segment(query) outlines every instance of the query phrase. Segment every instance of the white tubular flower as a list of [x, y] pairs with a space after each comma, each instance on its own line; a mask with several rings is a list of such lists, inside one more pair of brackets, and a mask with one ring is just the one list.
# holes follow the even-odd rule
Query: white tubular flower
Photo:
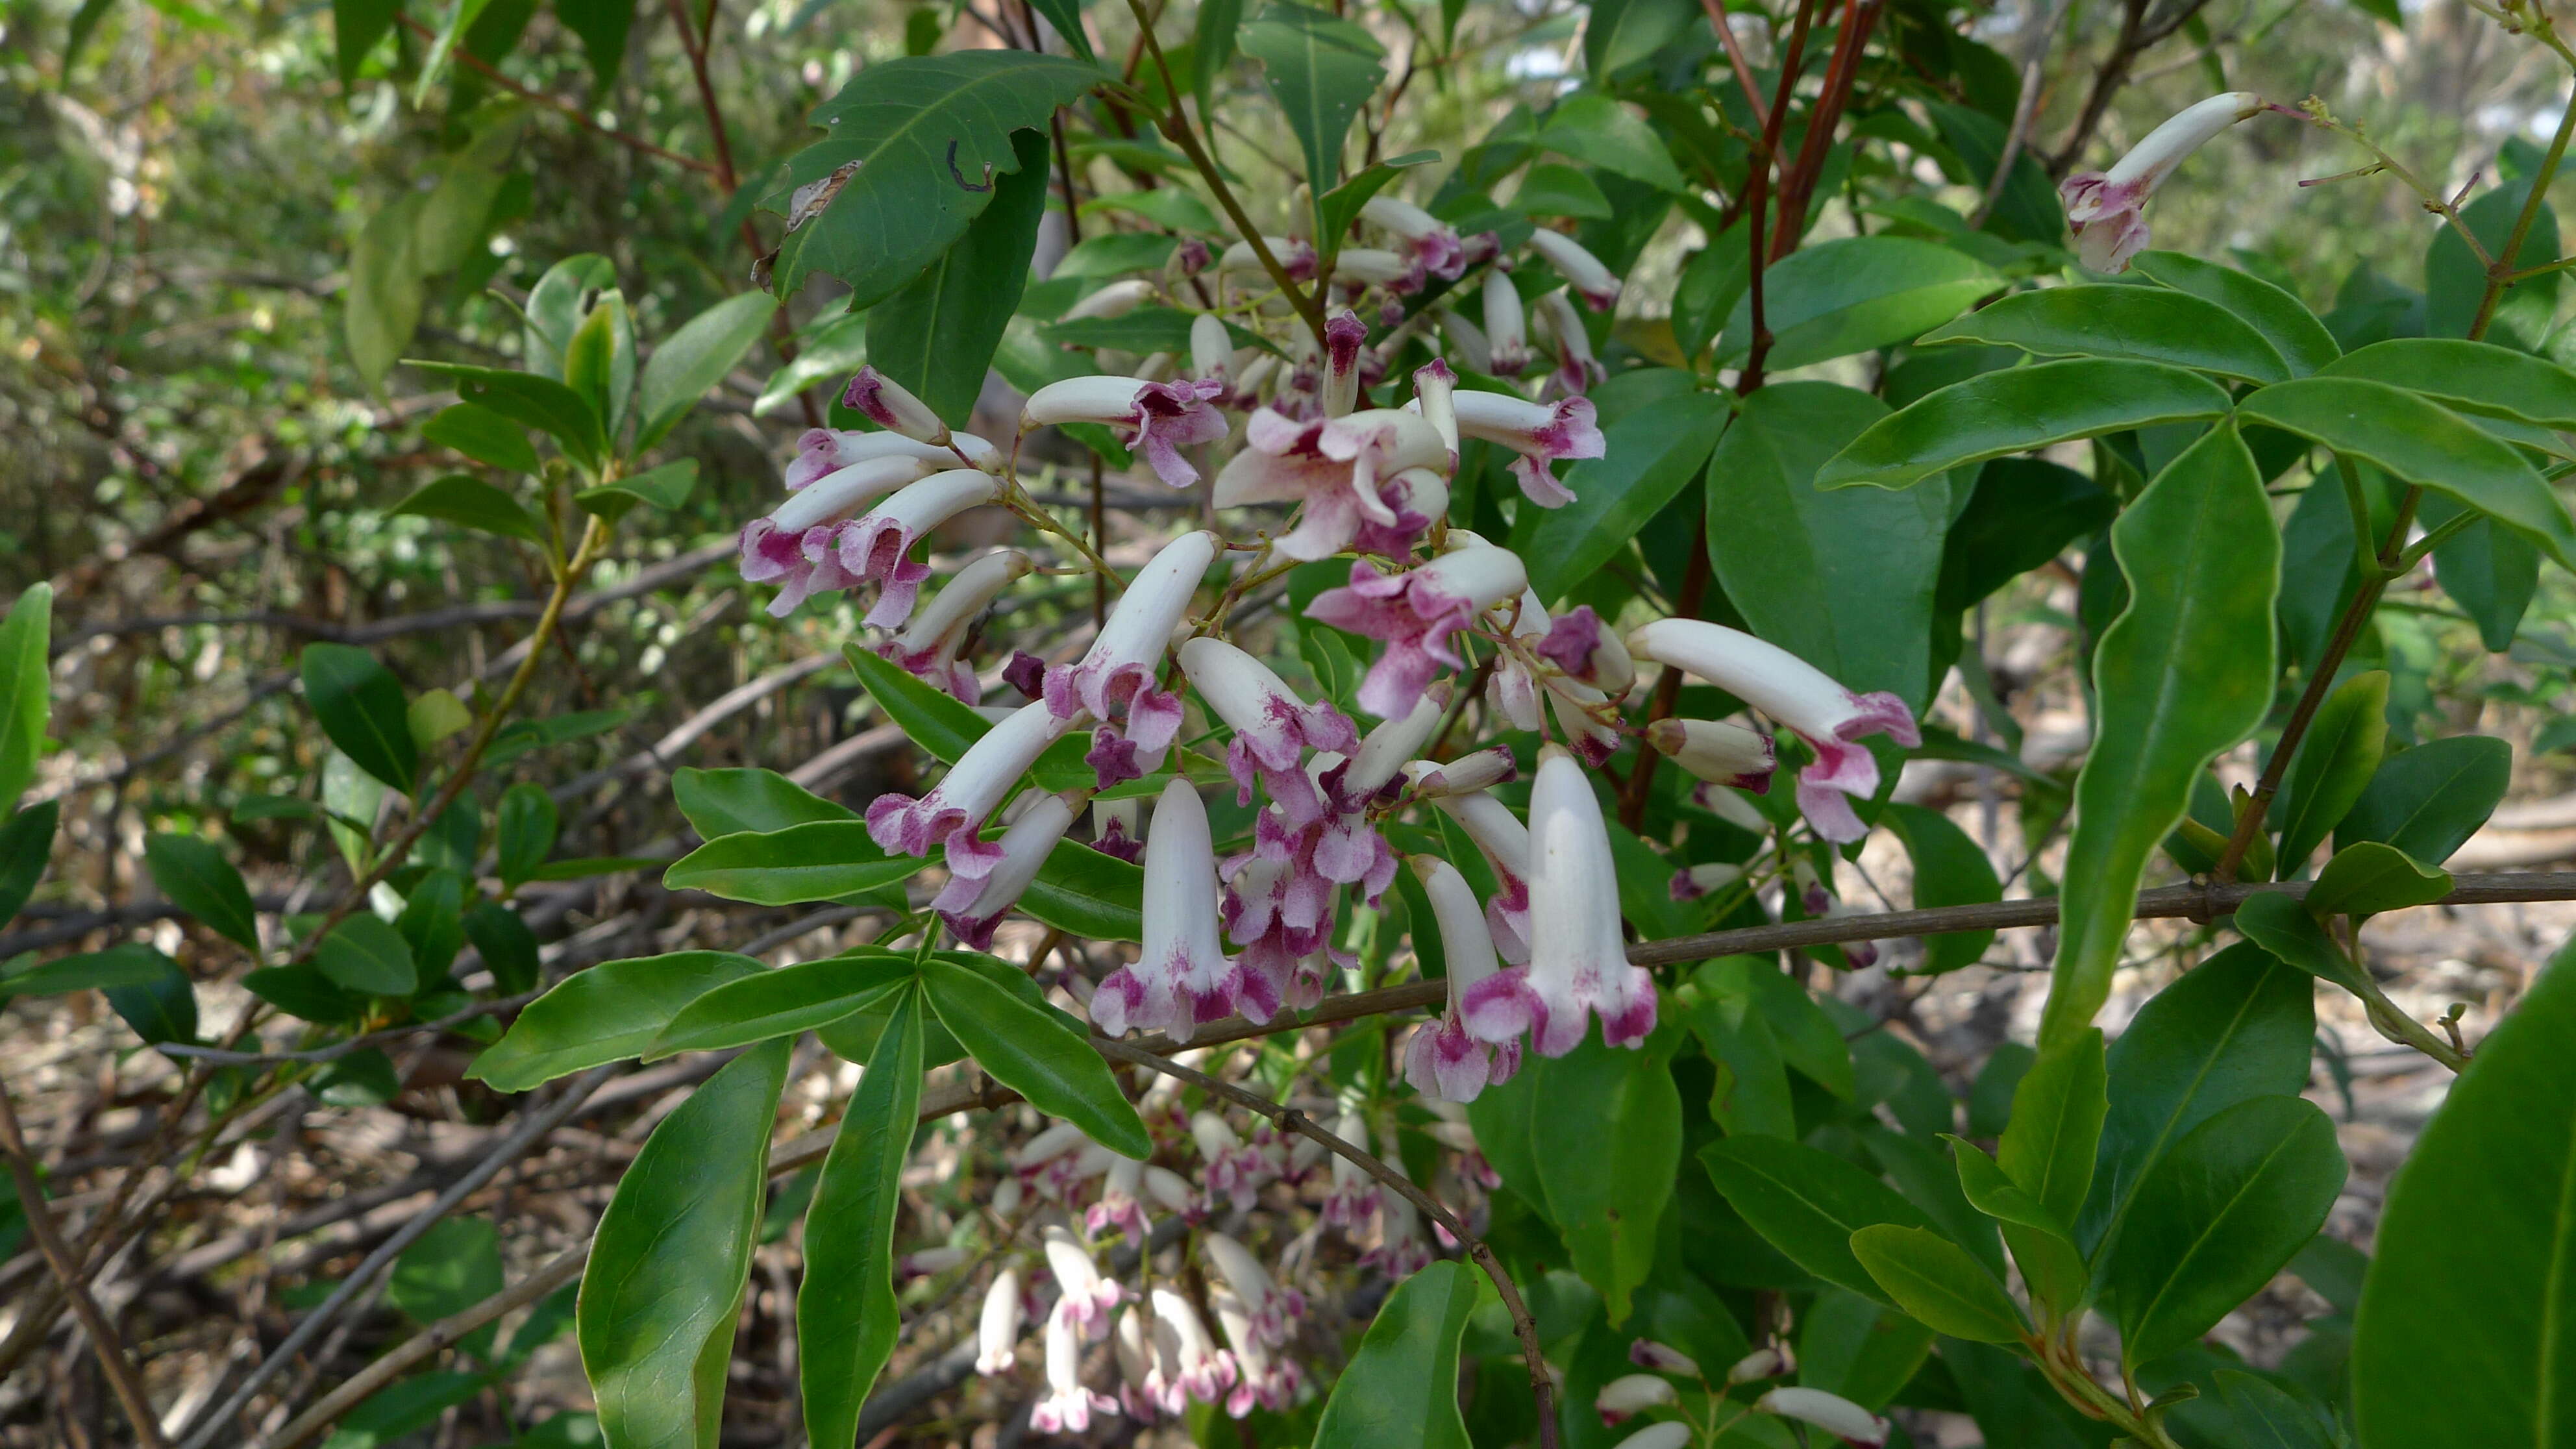
[[1251, 805], [1257, 785], [1278, 803], [1292, 829], [1307, 825], [1323, 814], [1323, 803], [1301, 763], [1304, 748], [1347, 753], [1360, 746], [1355, 725], [1328, 702], [1308, 706], [1264, 664], [1230, 643], [1209, 636], [1191, 639], [1178, 651], [1182, 668], [1211, 710], [1235, 732], [1226, 752], [1226, 768], [1238, 786], [1238, 805]]
[[1089, 1138], [1072, 1122], [1058, 1121], [1043, 1129], [1020, 1148], [1011, 1159], [1011, 1164], [1017, 1171], [1028, 1172], [1058, 1157], [1077, 1152], [1089, 1143]]
[[2084, 172], [2067, 176], [2060, 184], [2060, 194], [2083, 266], [2098, 272], [2125, 272], [2132, 257], [2149, 241], [2149, 230], [2142, 213], [2144, 205], [2182, 160], [2225, 129], [2269, 107], [2262, 97], [2250, 91], [2218, 94], [2181, 111], [2154, 129], [2106, 173]]
[[1362, 204], [1360, 219], [1403, 240], [1430, 274], [1453, 280], [1464, 273], [1465, 249], [1458, 233], [1426, 210], [1395, 198], [1379, 195]]
[[1232, 401], [1239, 405], [1249, 405], [1255, 402], [1262, 390], [1279, 370], [1281, 364], [1276, 356], [1267, 352], [1260, 352], [1244, 365], [1232, 388]]
[[1772, 827], [1770, 821], [1740, 795], [1729, 789], [1704, 782], [1693, 791], [1694, 802], [1730, 824], [1758, 835], [1768, 834]]
[[1021, 1286], [1016, 1270], [1005, 1269], [997, 1275], [984, 1298], [979, 1322], [976, 1370], [984, 1376], [996, 1376], [1010, 1371], [1014, 1363], [1016, 1345], [1023, 1319]]
[[951, 467], [962, 453], [974, 466], [990, 469], [1000, 458], [989, 441], [967, 433], [951, 432], [947, 446], [934, 446], [892, 431], [876, 432], [814, 428], [799, 436], [799, 455], [786, 470], [783, 484], [793, 492], [843, 469], [888, 457], [909, 456], [928, 464], [920, 474]]
[[1162, 482], [1175, 488], [1194, 485], [1201, 475], [1178, 449], [1222, 439], [1229, 428], [1224, 417], [1211, 404], [1226, 392], [1223, 382], [1190, 378], [1165, 383], [1107, 374], [1066, 379], [1040, 388], [1023, 407], [1021, 430], [1073, 422], [1088, 422], [1127, 430], [1127, 445], [1146, 459]]
[[1584, 299], [1592, 310], [1598, 312], [1611, 310], [1619, 299], [1622, 283], [1591, 253], [1571, 237], [1541, 227], [1530, 236], [1530, 244]]
[[1891, 1427], [1888, 1420], [1873, 1415], [1855, 1403], [1825, 1391], [1802, 1387], [1779, 1387], [1766, 1392], [1753, 1404], [1756, 1410], [1812, 1424], [1853, 1444], [1873, 1447], [1884, 1443]]
[[1187, 1217], [1194, 1216], [1199, 1209], [1199, 1199], [1184, 1177], [1165, 1168], [1149, 1165], [1144, 1170], [1142, 1182], [1145, 1193], [1166, 1211]]
[[1520, 454], [1510, 467], [1527, 499], [1543, 507], [1559, 507], [1574, 497], [1554, 477], [1549, 466], [1558, 459], [1602, 458], [1606, 447], [1594, 404], [1587, 398], [1572, 395], [1547, 405], [1504, 394], [1462, 389], [1453, 398], [1458, 430], [1464, 436], [1496, 443]]
[[1624, 694], [1635, 679], [1633, 664], [1619, 637], [1604, 628], [1592, 606], [1584, 605], [1551, 620], [1546, 633], [1533, 650], [1553, 662], [1571, 678], [1599, 690], [1605, 698]]
[[1628, 637], [1632, 655], [1688, 671], [1718, 686], [1798, 734], [1815, 751], [1816, 761], [1801, 771], [1796, 793], [1799, 807], [1821, 837], [1840, 844], [1860, 839], [1868, 832], [1851, 807], [1850, 797], [1869, 798], [1878, 789], [1879, 768], [1867, 749], [1852, 742], [1881, 731], [1908, 749], [1920, 745], [1921, 736], [1911, 711], [1891, 692], [1854, 693], [1789, 652], [1746, 633], [1703, 621], [1666, 618], [1641, 627]]
[[1651, 1408], [1675, 1404], [1678, 1400], [1677, 1390], [1669, 1381], [1655, 1374], [1638, 1373], [1623, 1376], [1609, 1382], [1596, 1394], [1595, 1407], [1605, 1426], [1614, 1427], [1637, 1414]]
[[1142, 1244], [1149, 1230], [1141, 1204], [1144, 1163], [1139, 1160], [1113, 1155], [1098, 1200], [1084, 1210], [1084, 1231], [1096, 1239], [1110, 1227], [1116, 1227], [1134, 1243]]
[[862, 619], [873, 627], [896, 628], [908, 618], [920, 583], [929, 576], [929, 565], [911, 559], [911, 549], [930, 532], [956, 516], [996, 500], [1002, 485], [994, 475], [963, 468], [937, 473], [905, 486], [861, 517], [828, 530], [808, 530], [801, 544], [806, 560], [814, 566], [813, 586], [817, 591], [874, 582], [880, 586], [879, 598]]
[[1080, 1381], [1081, 1340], [1074, 1325], [1059, 1314], [1048, 1322], [1044, 1338], [1048, 1395], [1030, 1410], [1030, 1426], [1046, 1434], [1087, 1432], [1094, 1414], [1115, 1414], [1118, 1401], [1087, 1389]]
[[1085, 1244], [1064, 1227], [1050, 1225], [1042, 1233], [1043, 1250], [1063, 1295], [1053, 1311], [1057, 1319], [1070, 1321], [1088, 1337], [1097, 1338], [1109, 1328], [1109, 1314], [1123, 1299], [1123, 1290], [1115, 1280], [1101, 1275]]
[[1725, 863], [1704, 863], [1686, 867], [1676, 872], [1669, 883], [1669, 893], [1672, 901], [1683, 902], [1702, 898], [1712, 891], [1737, 882], [1743, 878], [1744, 868], [1740, 865]]
[[977, 621], [1005, 589], [1034, 570], [1036, 564], [1020, 550], [1004, 548], [985, 553], [958, 571], [939, 595], [894, 637], [872, 646], [877, 654], [967, 704], [980, 701], [980, 684], [972, 667], [957, 657]]
[[1121, 1310], [1112, 1337], [1114, 1353], [1121, 1375], [1119, 1402], [1126, 1416], [1143, 1422], [1153, 1419], [1160, 1408], [1150, 1388], [1153, 1375], [1154, 1357], [1147, 1318], [1136, 1308], [1131, 1306]]
[[1131, 864], [1138, 862], [1142, 854], [1143, 816], [1141, 799], [1130, 797], [1118, 800], [1096, 799], [1092, 803], [1093, 848]]
[[1333, 281], [1346, 287], [1379, 286], [1392, 295], [1406, 295], [1421, 289], [1426, 279], [1426, 266], [1421, 256], [1371, 248], [1345, 248], [1335, 256]]
[[932, 446], [945, 448], [951, 437], [949, 428], [925, 402], [869, 364], [862, 367], [846, 387], [841, 400], [843, 406], [857, 412], [890, 431]]
[[1471, 626], [1479, 613], [1526, 590], [1527, 576], [1522, 561], [1508, 550], [1488, 545], [1458, 549], [1405, 572], [1383, 576], [1364, 562], [1354, 561], [1347, 585], [1320, 593], [1307, 607], [1308, 618], [1384, 642], [1388, 646], [1366, 675], [1357, 696], [1361, 708], [1382, 718], [1399, 718], [1411, 712], [1439, 668], [1462, 669], [1465, 665], [1448, 642], [1451, 635]]
[[1790, 1368], [1786, 1354], [1781, 1349], [1765, 1347], [1751, 1352], [1729, 1368], [1725, 1381], [1729, 1387], [1779, 1376]]
[[1640, 1338], [1631, 1341], [1630, 1360], [1642, 1367], [1661, 1373], [1698, 1377], [1702, 1371], [1697, 1362], [1679, 1350], [1655, 1340]]
[[1303, 1295], [1293, 1288], [1284, 1288], [1275, 1282], [1252, 1253], [1233, 1237], [1212, 1231], [1204, 1236], [1205, 1251], [1233, 1292], [1248, 1311], [1249, 1323], [1259, 1345], [1283, 1345], [1292, 1337], [1294, 1320], [1304, 1317], [1307, 1305]]
[[951, 1271], [968, 1261], [969, 1256], [963, 1249], [951, 1247], [925, 1249], [905, 1255], [898, 1262], [896, 1272], [897, 1278], [928, 1277]]
[[842, 467], [789, 495], [770, 515], [747, 522], [738, 537], [741, 576], [748, 582], [784, 581], [768, 612], [783, 618], [812, 594], [847, 588], [849, 583], [829, 547], [847, 525], [877, 501], [937, 471], [936, 463], [908, 453], [879, 455]]
[[[1527, 828], [1498, 799], [1481, 789], [1433, 797], [1433, 804], [1460, 825], [1485, 858], [1497, 881], [1497, 895], [1486, 905], [1486, 917], [1498, 955], [1507, 963], [1520, 964], [1528, 961], [1529, 915], [1528, 879], [1531, 866], [1531, 840]], [[1482, 1041], [1509, 1041], [1519, 1036], [1521, 1026], [1498, 1027], [1492, 1034], [1478, 1029], [1476, 1016], [1470, 1011], [1465, 1020]]]
[[997, 925], [1033, 881], [1077, 814], [1076, 803], [1060, 795], [1044, 795], [1008, 828], [997, 843], [1000, 857], [980, 879], [954, 875], [931, 904], [954, 937], [968, 949], [988, 951]]
[[1366, 337], [1366, 324], [1347, 309], [1328, 319], [1325, 330], [1326, 374], [1323, 401], [1327, 417], [1341, 417], [1351, 413], [1361, 389], [1360, 360]]
[[1361, 743], [1356, 756], [1325, 774], [1323, 783], [1337, 810], [1354, 814], [1382, 796], [1392, 800], [1394, 793], [1387, 788], [1399, 777], [1404, 763], [1431, 741], [1439, 729], [1449, 702], [1449, 685], [1438, 680], [1428, 687], [1412, 710], [1402, 718], [1390, 718], [1373, 729]]
[[1203, 381], [1229, 382], [1234, 348], [1230, 332], [1220, 317], [1213, 313], [1201, 313], [1192, 321], [1191, 332], [1192, 376]]
[[1498, 268], [1487, 273], [1482, 284], [1485, 335], [1491, 374], [1503, 377], [1517, 377], [1526, 370], [1530, 360], [1527, 338], [1527, 320], [1522, 300], [1509, 275]]
[[1139, 380], [1150, 381], [1161, 381], [1171, 372], [1175, 359], [1170, 351], [1159, 351], [1147, 355], [1132, 371], [1131, 375]]
[[1080, 299], [1064, 312], [1059, 321], [1069, 321], [1092, 318], [1111, 319], [1124, 316], [1155, 296], [1154, 284], [1144, 279], [1125, 279], [1108, 284]]
[[[1308, 562], [1351, 548], [1368, 529], [1371, 544], [1419, 535], [1433, 519], [1415, 500], [1431, 501], [1414, 480], [1396, 481], [1401, 473], [1445, 466], [1450, 452], [1435, 429], [1416, 414], [1394, 409], [1367, 409], [1328, 419], [1296, 421], [1266, 407], [1255, 412], [1247, 425], [1244, 448], [1220, 470], [1213, 494], [1216, 508], [1283, 502], [1301, 502], [1305, 508], [1295, 531], [1279, 542], [1282, 555]], [[1445, 488], [1437, 499], [1439, 513], [1447, 511]]]
[[1460, 440], [1460, 431], [1453, 400], [1457, 376], [1444, 359], [1436, 357], [1413, 374], [1416, 396], [1412, 406], [1439, 434], [1450, 455], [1450, 466], [1454, 471]]
[[1005, 1177], [995, 1188], [991, 1200], [991, 1206], [995, 1214], [1006, 1222], [1011, 1221], [1018, 1213], [1025, 1195], [1025, 1188], [1017, 1176]]
[[1004, 860], [1002, 843], [979, 840], [981, 827], [1012, 791], [1040, 753], [1067, 731], [1066, 722], [1053, 716], [1043, 703], [1033, 703], [1014, 712], [970, 746], [939, 784], [918, 799], [893, 792], [880, 795], [866, 810], [869, 833], [882, 850], [921, 857], [935, 844], [946, 845], [946, 863], [954, 879], [972, 879], [980, 885]]
[[[1319, 1212], [1323, 1223], [1348, 1231], [1356, 1229], [1378, 1206], [1382, 1188], [1367, 1173], [1336, 1152], [1331, 1159], [1331, 1185]], [[1365, 1149], [1369, 1136], [1366, 1118], [1356, 1110], [1345, 1112], [1334, 1125], [1333, 1135]]]
[[1461, 1004], [1464, 993], [1501, 970], [1481, 908], [1460, 872], [1443, 860], [1417, 855], [1410, 860], [1431, 904], [1446, 965], [1448, 993], [1446, 1013], [1416, 1029], [1407, 1047], [1405, 1080], [1426, 1097], [1453, 1102], [1472, 1102], [1485, 1087], [1507, 1081], [1520, 1067], [1520, 1043], [1516, 1039], [1497, 1046], [1473, 1038], [1464, 1026]]
[[1223, 1198], [1239, 1208], [1250, 1206], [1261, 1183], [1270, 1175], [1270, 1161], [1258, 1147], [1245, 1144], [1218, 1114], [1203, 1110], [1192, 1115], [1189, 1125], [1192, 1139], [1205, 1162], [1206, 1203], [1210, 1205]]
[[1579, 395], [1607, 377], [1606, 369], [1596, 360], [1586, 327], [1562, 288], [1541, 296], [1536, 307], [1538, 317], [1554, 344], [1559, 362], [1551, 378], [1555, 386], [1564, 395]]
[[1767, 793], [1776, 762], [1775, 745], [1768, 735], [1722, 721], [1667, 719], [1650, 723], [1645, 736], [1652, 747], [1701, 780], [1758, 793]]
[[1530, 965], [1496, 974], [1465, 993], [1463, 1015], [1476, 1037], [1504, 1041], [1530, 1028], [1537, 1051], [1551, 1057], [1566, 1055], [1582, 1042], [1592, 1013], [1601, 1015], [1605, 1045], [1635, 1048], [1654, 1027], [1657, 1000], [1651, 975], [1627, 962], [1617, 908], [1617, 872], [1600, 809], [1586, 772], [1562, 746], [1544, 748], [1531, 794]]
[[1608, 697], [1600, 690], [1567, 678], [1549, 677], [1544, 686], [1560, 731], [1583, 764], [1596, 768], [1606, 763], [1618, 747], [1620, 736], [1616, 728], [1596, 717], [1591, 711], [1605, 703]]
[[1187, 613], [1190, 600], [1220, 547], [1216, 534], [1202, 530], [1186, 534], [1163, 547], [1135, 576], [1080, 663], [1046, 667], [1042, 681], [1043, 702], [1056, 719], [1067, 722], [1086, 709], [1100, 722], [1088, 760], [1094, 768], [1099, 789], [1140, 777], [1159, 767], [1183, 717], [1180, 699], [1159, 687], [1158, 671], [1173, 635]]
[[1689, 1424], [1678, 1421], [1664, 1421], [1649, 1425], [1624, 1438], [1614, 1449], [1687, 1449], [1694, 1441], [1694, 1432]]
[[[1263, 242], [1292, 282], [1309, 281], [1314, 275], [1319, 259], [1311, 243], [1301, 238], [1265, 237]], [[1218, 260], [1217, 269], [1220, 277], [1229, 272], [1264, 270], [1250, 243], [1243, 241], [1230, 245]]]
[[1236, 1377], [1232, 1357], [1216, 1347], [1192, 1303], [1173, 1290], [1157, 1288], [1150, 1294], [1156, 1325], [1158, 1392], [1166, 1412], [1178, 1415], [1188, 1398], [1210, 1403], [1219, 1402]]
[[1517, 764], [1508, 746], [1497, 745], [1444, 762], [1417, 760], [1405, 765], [1405, 773], [1416, 796], [1425, 800], [1483, 790], [1517, 779]]
[[1219, 1019], [1235, 1010], [1239, 975], [1235, 962], [1224, 954], [1219, 928], [1216, 868], [1205, 809], [1188, 780], [1174, 779], [1157, 802], [1148, 836], [1143, 866], [1145, 938], [1140, 959], [1103, 979], [1089, 1008], [1093, 1021], [1104, 1034], [1115, 1037], [1133, 1027], [1167, 1032], [1185, 1042], [1198, 1024]]
[[1457, 353], [1469, 369], [1481, 373], [1491, 374], [1494, 370], [1490, 342], [1482, 330], [1444, 302], [1435, 308], [1440, 328], [1449, 348]]
[[1210, 1292], [1210, 1304], [1232, 1349], [1237, 1379], [1224, 1404], [1229, 1415], [1241, 1420], [1257, 1405], [1280, 1413], [1290, 1408], [1302, 1376], [1292, 1361], [1272, 1358], [1254, 1310], [1236, 1294], [1220, 1287]]

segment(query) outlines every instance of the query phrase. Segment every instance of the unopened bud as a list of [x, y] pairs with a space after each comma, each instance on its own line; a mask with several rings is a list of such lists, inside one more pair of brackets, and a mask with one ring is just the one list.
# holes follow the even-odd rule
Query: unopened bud
[[841, 403], [888, 430], [933, 446], [946, 446], [951, 431], [929, 406], [901, 385], [870, 365], [862, 367], [845, 388]]
[[1654, 1340], [1639, 1338], [1632, 1342], [1629, 1356], [1632, 1362], [1657, 1372], [1693, 1376], [1699, 1375], [1700, 1369], [1696, 1361], [1679, 1350]]

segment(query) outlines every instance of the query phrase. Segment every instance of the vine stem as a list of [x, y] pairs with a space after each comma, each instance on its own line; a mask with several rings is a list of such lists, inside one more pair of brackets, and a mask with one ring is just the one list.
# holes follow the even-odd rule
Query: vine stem
[[1495, 1287], [1512, 1322], [1526, 1362], [1537, 1413], [1538, 1435], [1543, 1449], [1558, 1449], [1559, 1435], [1552, 1379], [1538, 1339], [1534, 1319], [1491, 1248], [1451, 1211], [1381, 1159], [1315, 1124], [1306, 1114], [1127, 1043], [1094, 1037], [1091, 1044], [1103, 1055], [1182, 1080], [1273, 1121], [1280, 1129], [1303, 1136], [1359, 1167], [1387, 1189], [1398, 1194], [1454, 1237]]

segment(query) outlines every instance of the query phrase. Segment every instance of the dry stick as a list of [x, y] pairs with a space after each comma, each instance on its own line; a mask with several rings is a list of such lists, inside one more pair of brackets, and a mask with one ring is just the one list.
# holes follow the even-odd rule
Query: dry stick
[[30, 1232], [91, 1340], [93, 1353], [144, 1449], [162, 1449], [166, 1443], [138, 1372], [114, 1326], [90, 1292], [79, 1262], [61, 1235], [22, 1136], [6, 1086], [0, 1084], [0, 1153], [5, 1153], [19, 1203]]
[[[705, 161], [668, 150], [638, 136], [601, 125], [579, 105], [521, 84], [465, 48], [461, 37], [451, 50], [451, 57], [507, 92], [567, 115], [584, 128], [638, 152], [648, 154], [693, 171], [711, 174], [714, 168]], [[406, 14], [396, 17], [423, 40], [435, 40], [437, 32]]]
[[309, 1344], [414, 1241], [569, 1116], [617, 1069], [618, 1063], [594, 1068], [575, 1080], [554, 1103], [525, 1122], [414, 1219], [372, 1251], [327, 1300], [304, 1319], [217, 1410], [202, 1419], [181, 1449], [207, 1449], [247, 1406], [253, 1397]]
[[1102, 1054], [1182, 1080], [1272, 1120], [1280, 1128], [1303, 1136], [1359, 1167], [1386, 1188], [1400, 1195], [1450, 1233], [1492, 1282], [1512, 1320], [1526, 1361], [1537, 1412], [1539, 1439], [1543, 1449], [1556, 1449], [1559, 1441], [1552, 1379], [1536, 1334], [1535, 1323], [1511, 1279], [1489, 1247], [1440, 1202], [1378, 1158], [1315, 1124], [1303, 1113], [1124, 1042], [1093, 1038], [1092, 1043]]

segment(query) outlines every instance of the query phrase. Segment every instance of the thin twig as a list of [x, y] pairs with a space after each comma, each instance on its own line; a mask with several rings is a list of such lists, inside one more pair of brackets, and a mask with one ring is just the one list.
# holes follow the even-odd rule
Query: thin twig
[[[582, 106], [524, 85], [466, 49], [461, 40], [451, 48], [452, 58], [498, 87], [517, 96], [565, 114], [586, 129], [640, 153], [651, 155], [695, 172], [712, 174], [715, 168], [710, 163], [662, 147], [640, 137], [599, 124]], [[436, 31], [405, 13], [396, 15], [400, 22], [424, 40], [436, 40]]]

